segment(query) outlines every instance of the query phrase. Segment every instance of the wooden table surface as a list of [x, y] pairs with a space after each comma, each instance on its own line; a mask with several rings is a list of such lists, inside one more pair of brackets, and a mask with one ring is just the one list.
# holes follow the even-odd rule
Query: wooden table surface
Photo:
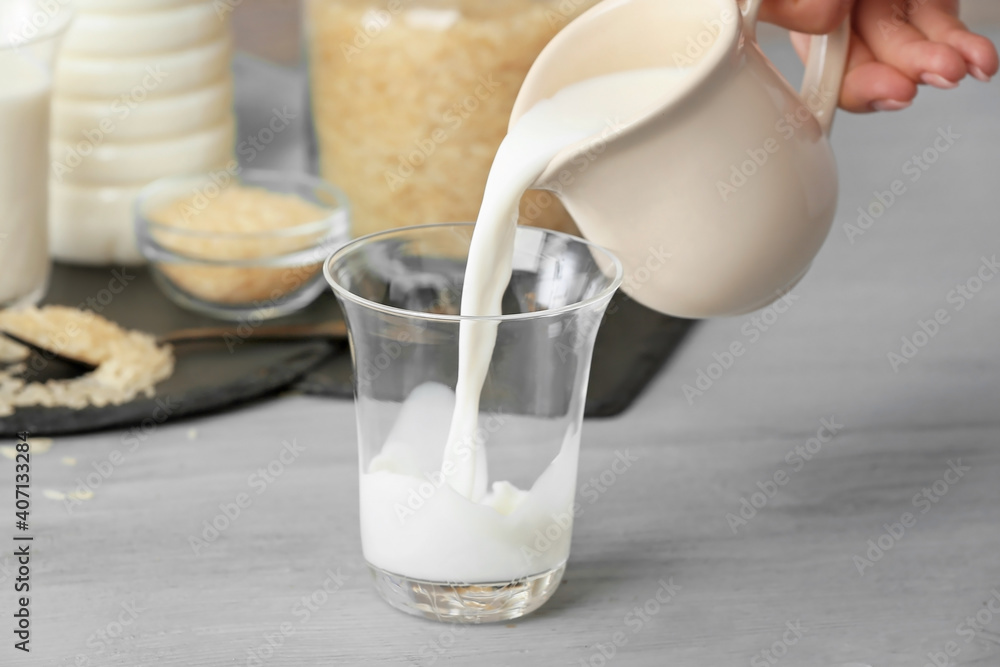
[[[636, 405], [621, 418], [585, 424], [579, 484], [595, 478], [604, 491], [583, 497], [565, 582], [540, 612], [509, 624], [463, 628], [419, 620], [392, 610], [375, 596], [360, 555], [353, 406], [348, 402], [288, 396], [187, 422], [149, 422], [144, 430], [59, 438], [49, 452], [33, 456], [31, 654], [12, 650], [15, 564], [6, 545], [0, 561], [0, 665], [252, 666], [259, 665], [627, 665], [713, 667], [748, 665], [921, 667], [948, 659], [959, 665], [1000, 666], [1000, 279], [989, 265], [1000, 251], [999, 87], [969, 81], [948, 94], [924, 89], [915, 108], [899, 114], [837, 119], [834, 142], [842, 173], [840, 211], [827, 245], [786, 310], [704, 323]], [[879, 218], [848, 239], [859, 212], [899, 178], [906, 188]], [[0, 457], [0, 501], [13, 524], [13, 462]], [[923, 344], [894, 369], [887, 354], [902, 354], [902, 336]], [[947, 318], [930, 337], [915, 333], [939, 311]], [[701, 395], [684, 394], [702, 372], [715, 377]], [[618, 475], [610, 468], [619, 451], [639, 461]], [[936, 161], [913, 173], [912, 156], [925, 154]], [[675, 590], [667, 605], [654, 600], [664, 584]], [[724, 355], [735, 341], [746, 351], [731, 361]], [[233, 504], [242, 493], [252, 501], [236, 515]], [[224, 527], [217, 535], [204, 529], [212, 521]]]

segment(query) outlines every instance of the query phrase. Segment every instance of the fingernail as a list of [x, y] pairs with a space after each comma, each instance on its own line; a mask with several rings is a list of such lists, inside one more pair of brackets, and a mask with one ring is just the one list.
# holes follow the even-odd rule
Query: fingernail
[[911, 105], [912, 101], [888, 100], [880, 100], [873, 102], [870, 106], [875, 111], [897, 111], [905, 109]]
[[921, 80], [926, 84], [943, 89], [952, 89], [958, 86], [958, 82], [951, 81], [937, 74], [929, 73], [925, 73], [921, 76]]
[[969, 70], [973, 77], [983, 82], [988, 82], [993, 78], [986, 74], [981, 68], [977, 67], [979, 66], [970, 65]]

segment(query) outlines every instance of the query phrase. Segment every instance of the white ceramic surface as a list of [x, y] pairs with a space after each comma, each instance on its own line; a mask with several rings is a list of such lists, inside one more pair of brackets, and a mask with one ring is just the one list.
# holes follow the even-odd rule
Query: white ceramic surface
[[697, 3], [657, 0], [608, 0], [591, 9], [558, 34], [540, 55], [526, 78], [512, 113], [511, 125], [538, 101], [577, 81], [626, 69], [688, 65], [694, 72], [679, 98], [671, 91], [664, 91], [664, 103], [638, 119], [609, 119], [605, 131], [560, 153], [539, 178], [535, 186], [556, 191], [587, 238], [614, 251], [626, 266], [623, 289], [642, 304], [679, 317], [706, 317], [741, 313], [764, 306], [791, 288], [806, 271], [829, 231], [837, 199], [837, 170], [827, 137], [846, 59], [846, 25], [828, 37], [815, 38], [800, 96], [761, 52], [754, 35], [759, 1], [715, 0]]

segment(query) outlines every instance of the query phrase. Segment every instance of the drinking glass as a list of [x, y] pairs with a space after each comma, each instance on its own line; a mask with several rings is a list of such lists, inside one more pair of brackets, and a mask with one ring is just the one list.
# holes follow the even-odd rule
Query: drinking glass
[[[362, 548], [379, 593], [393, 608], [440, 621], [476, 622], [509, 620], [534, 611], [554, 593], [564, 572], [572, 529], [579, 443], [593, 344], [608, 301], [622, 280], [621, 264], [610, 252], [570, 235], [536, 228], [517, 228], [512, 276], [503, 298], [501, 317], [463, 317], [458, 314], [473, 225], [457, 223], [414, 227], [371, 234], [346, 245], [328, 260], [324, 269], [347, 319], [353, 361], [358, 435]], [[467, 326], [495, 327], [496, 341], [482, 388], [477, 427], [462, 443], [461, 452], [474, 460], [475, 489], [470, 495], [455, 489], [452, 465], [443, 456], [456, 399], [460, 330]]]
[[50, 269], [47, 226], [49, 160], [49, 121], [54, 63], [62, 37], [72, 18], [72, 7], [64, 0], [0, 0], [0, 273], [0, 307], [37, 303], [45, 294]]

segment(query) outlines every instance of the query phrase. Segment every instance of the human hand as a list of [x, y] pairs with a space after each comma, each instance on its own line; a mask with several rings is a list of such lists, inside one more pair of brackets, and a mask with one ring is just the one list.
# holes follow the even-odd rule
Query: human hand
[[959, 0], [765, 0], [761, 8], [760, 19], [793, 30], [792, 41], [802, 58], [808, 51], [809, 35], [802, 33], [821, 34], [832, 32], [851, 13], [851, 40], [847, 66], [839, 101], [841, 108], [855, 112], [897, 110], [909, 107], [920, 83], [942, 88], [953, 88], [968, 74], [986, 83], [997, 72], [1000, 65], [996, 48], [988, 39], [973, 33], [958, 19]]

